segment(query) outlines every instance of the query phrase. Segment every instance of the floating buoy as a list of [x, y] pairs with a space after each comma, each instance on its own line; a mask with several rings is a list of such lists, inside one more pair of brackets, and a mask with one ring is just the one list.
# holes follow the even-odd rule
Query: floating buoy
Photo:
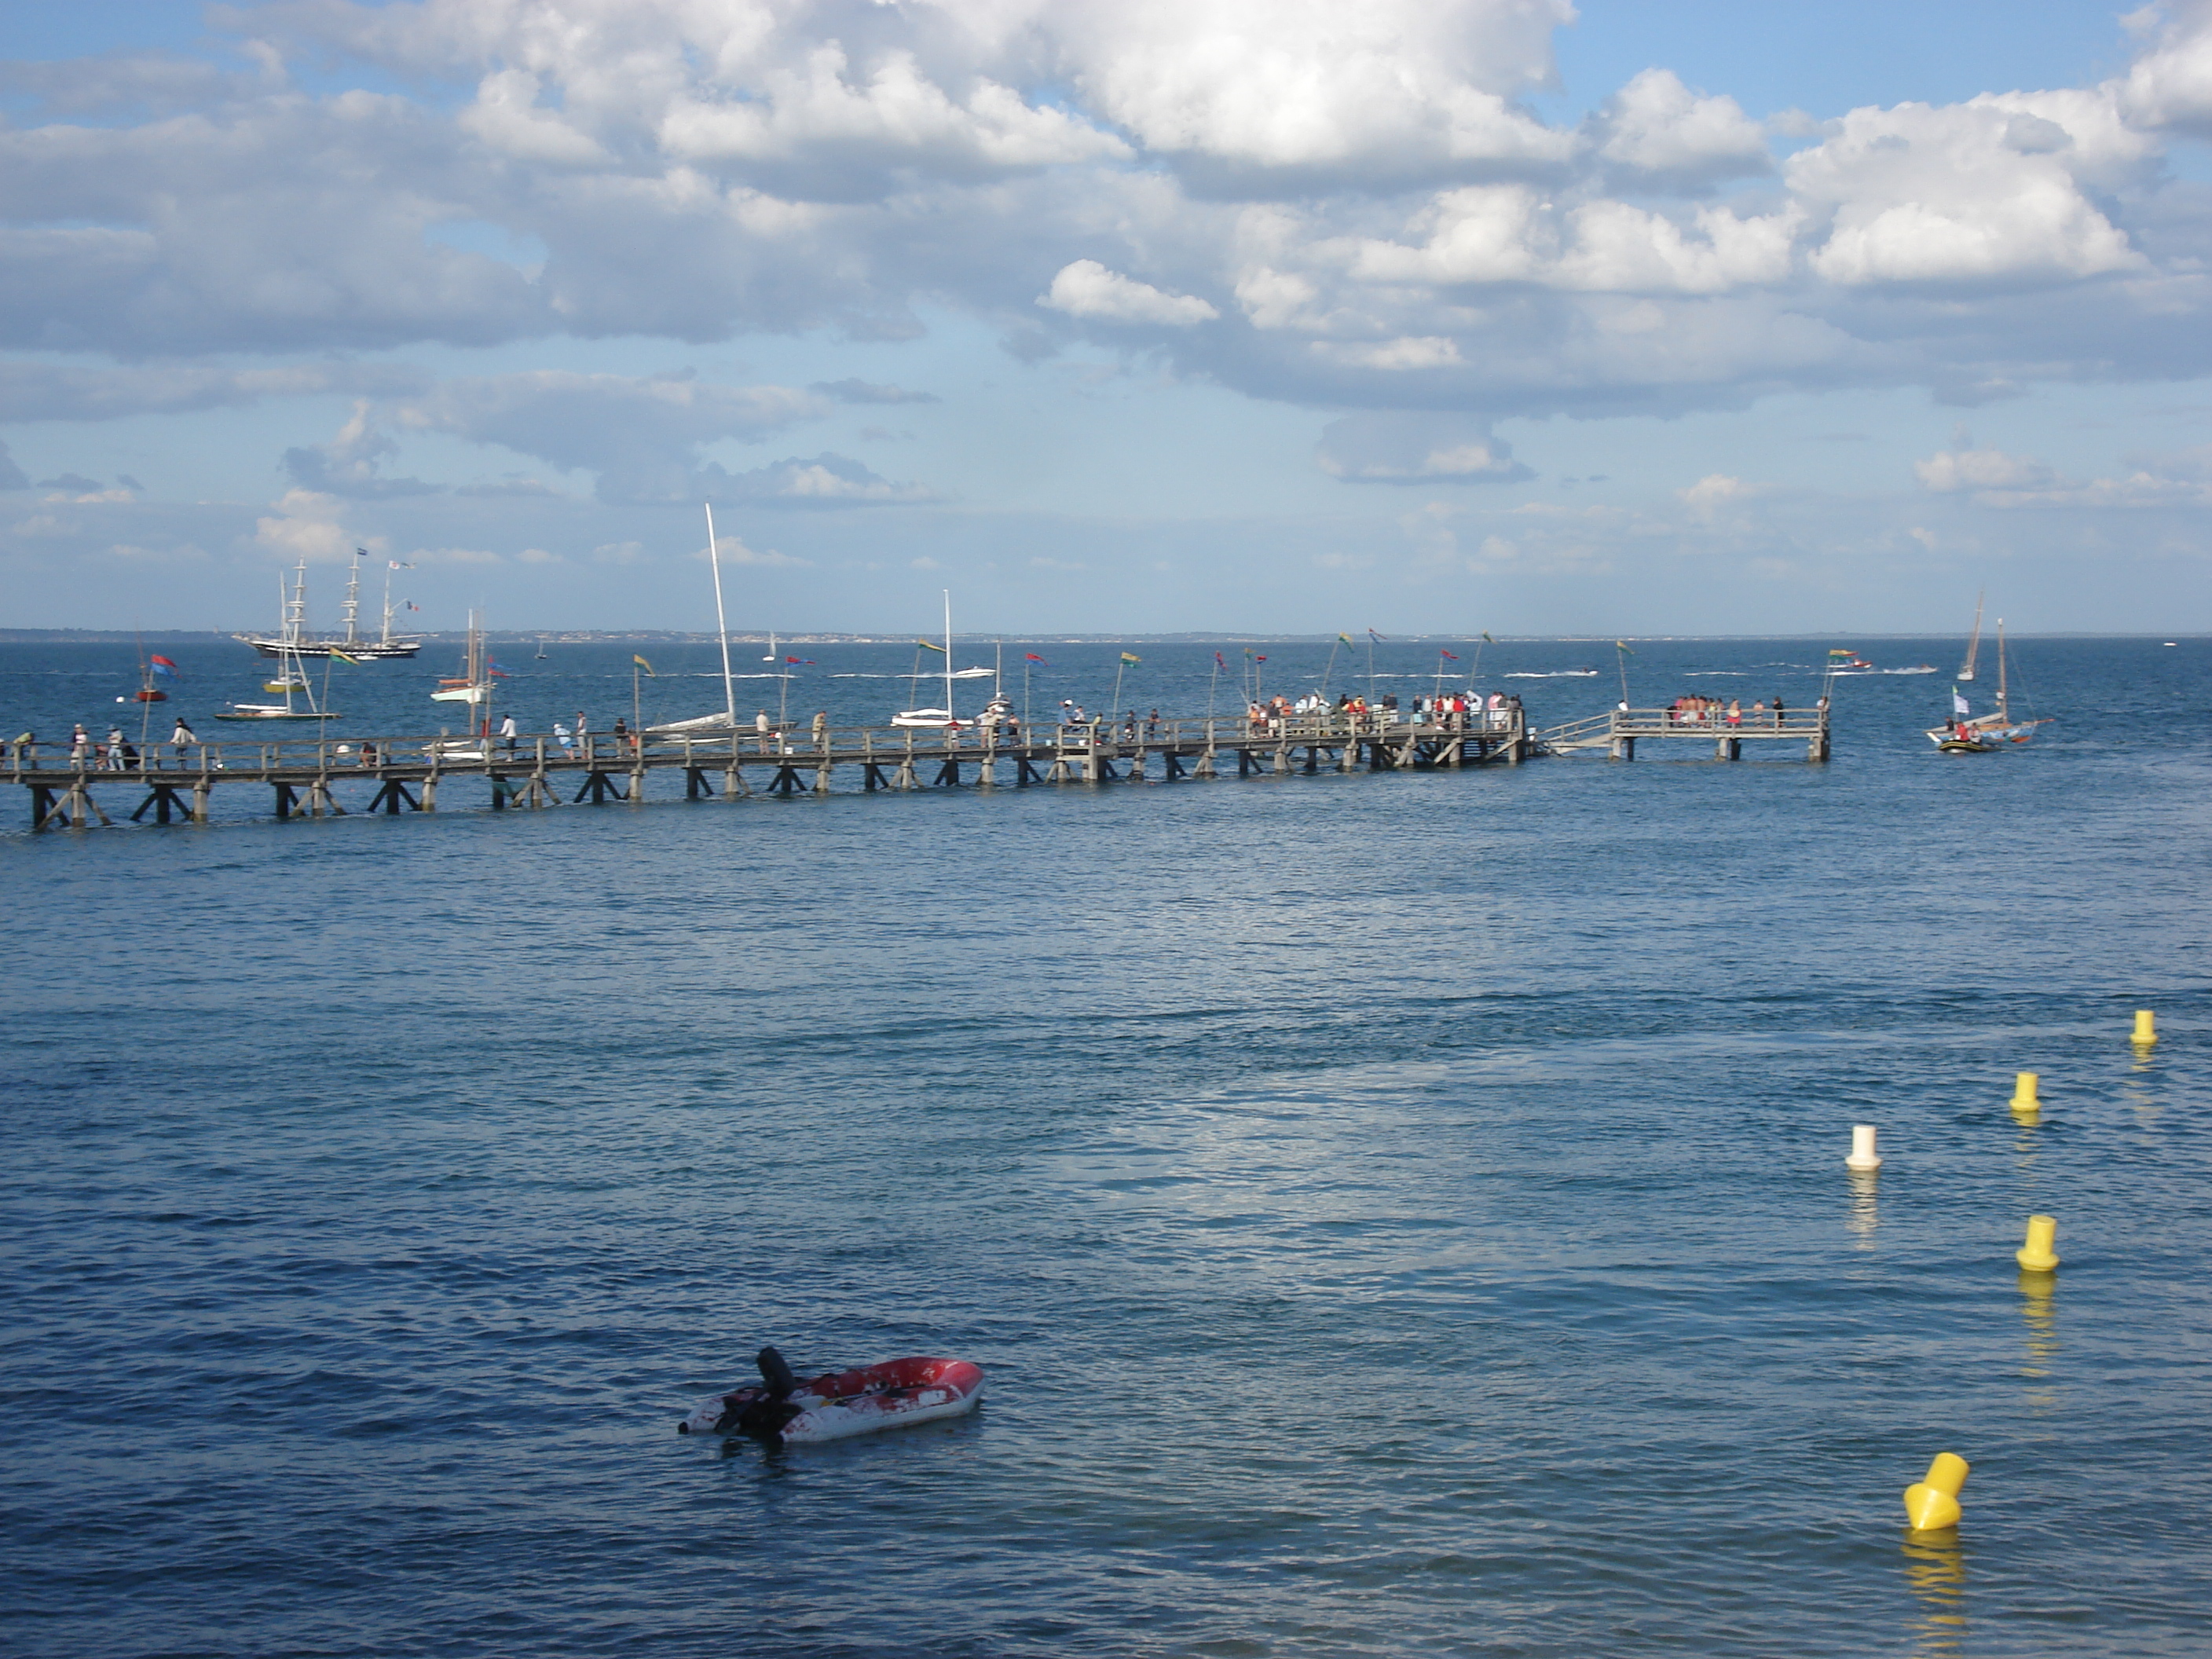
[[2037, 1091], [2039, 1074], [2032, 1072], [2021, 1072], [2016, 1074], [2015, 1091], [2009, 1103], [2012, 1113], [2025, 1121], [2033, 1121], [2039, 1114], [2039, 1102]]
[[1882, 1161], [1876, 1151], [1876, 1125], [1854, 1125], [1852, 1132], [1852, 1148], [1845, 1161], [1848, 1169], [1856, 1171], [1869, 1172], [1879, 1170]]
[[2057, 1220], [2048, 1215], [2032, 1215], [2028, 1219], [2024, 1245], [2016, 1254], [2016, 1261], [2021, 1269], [2033, 1273], [2047, 1273], [2055, 1270], [2060, 1262], [2054, 1250]]
[[2154, 1012], [2150, 1010], [2137, 1010], [2135, 1013], [2131, 1042], [2139, 1048], [2149, 1047], [2157, 1043]]
[[1909, 1522], [1914, 1531], [1926, 1532], [1939, 1531], [1955, 1527], [1962, 1516], [1958, 1495], [1971, 1468], [1965, 1460], [1946, 1451], [1934, 1458], [1924, 1480], [1905, 1488], [1904, 1500]]

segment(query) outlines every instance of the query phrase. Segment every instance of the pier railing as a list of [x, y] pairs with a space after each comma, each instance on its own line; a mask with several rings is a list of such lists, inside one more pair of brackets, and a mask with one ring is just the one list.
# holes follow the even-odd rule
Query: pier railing
[[1743, 743], [1794, 741], [1806, 744], [1808, 761], [1824, 762], [1830, 758], [1829, 711], [1824, 699], [1808, 709], [1741, 711], [1732, 716], [1722, 708], [1618, 708], [1601, 714], [1534, 732], [1529, 741], [1537, 752], [1556, 754], [1601, 750], [1618, 759], [1633, 760], [1638, 741], [1661, 739], [1698, 739], [1714, 744], [1716, 759], [1740, 760]]
[[648, 774], [681, 769], [687, 797], [751, 795], [746, 771], [769, 770], [769, 794], [830, 793], [833, 773], [857, 769], [867, 792], [972, 782], [993, 787], [1005, 770], [1014, 785], [1142, 779], [1157, 765], [1164, 779], [1216, 776], [1218, 765], [1235, 764], [1237, 775], [1438, 767], [1520, 761], [1528, 732], [1517, 708], [1416, 720], [1401, 711], [1056, 724], [1031, 732], [1013, 721], [910, 726], [816, 725], [609, 732], [423, 734], [397, 737], [266, 734], [147, 744], [8, 743], [6, 778], [33, 791], [33, 823], [108, 821], [90, 792], [96, 785], [135, 783], [147, 792], [133, 817], [206, 819], [210, 793], [217, 785], [255, 781], [274, 787], [277, 817], [344, 813], [335, 790], [366, 781], [375, 786], [368, 811], [431, 811], [441, 781], [469, 776], [489, 781], [493, 808], [557, 805], [552, 779], [566, 774], [579, 802], [640, 798]]

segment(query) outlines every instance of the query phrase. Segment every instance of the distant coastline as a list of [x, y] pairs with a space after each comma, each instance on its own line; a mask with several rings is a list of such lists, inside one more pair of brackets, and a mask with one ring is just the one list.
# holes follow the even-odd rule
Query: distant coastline
[[[998, 632], [986, 630], [956, 634], [966, 641], [1003, 640], [1010, 643], [1110, 644], [1174, 644], [1328, 643], [1335, 634], [1243, 631]], [[1947, 641], [1964, 637], [1960, 631], [1895, 633], [1838, 628], [1822, 631], [1720, 634], [1493, 635], [1493, 644], [1611, 644], [1617, 636], [1640, 642], [1759, 640], [1802, 641]], [[0, 629], [0, 643], [179, 644], [229, 641], [254, 629], [245, 624], [235, 629]], [[543, 641], [554, 644], [714, 643], [718, 636], [712, 631], [661, 629], [515, 629], [488, 631], [487, 640], [501, 643]], [[823, 631], [778, 632], [750, 629], [729, 634], [732, 641], [793, 645], [907, 644], [915, 637], [915, 631], [854, 633]], [[2104, 640], [2153, 639], [2202, 640], [2212, 635], [2191, 633], [2053, 631], [2018, 634], [2015, 638]], [[1480, 633], [1443, 632], [1384, 635], [1383, 643], [1473, 643]], [[463, 642], [467, 636], [465, 629], [410, 630], [427, 642]]]

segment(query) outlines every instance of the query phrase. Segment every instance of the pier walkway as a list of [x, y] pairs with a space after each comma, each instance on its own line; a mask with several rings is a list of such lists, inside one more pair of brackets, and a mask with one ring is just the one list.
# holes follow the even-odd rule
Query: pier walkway
[[1616, 708], [1609, 713], [1535, 732], [1529, 742], [1533, 752], [1553, 755], [1601, 750], [1613, 759], [1633, 761], [1639, 740], [1692, 740], [1711, 744], [1716, 760], [1741, 761], [1744, 744], [1796, 743], [1805, 744], [1808, 763], [1825, 763], [1830, 758], [1829, 712], [1824, 703], [1801, 712], [1745, 714], [1733, 722], [1716, 708], [1691, 714], [1671, 708]]
[[269, 738], [153, 746], [121, 768], [51, 744], [8, 744], [5, 779], [28, 790], [33, 829], [113, 822], [98, 798], [104, 795], [132, 821], [206, 823], [216, 788], [254, 784], [271, 789], [276, 818], [435, 811], [441, 787], [459, 780], [485, 780], [493, 811], [647, 799], [648, 780], [680, 775], [686, 799], [828, 794], [841, 775], [869, 793], [968, 785], [986, 787], [1200, 778], [1266, 776], [1517, 763], [1531, 750], [1523, 714], [1510, 709], [1468, 714], [1442, 723], [1413, 724], [1375, 715], [1140, 721], [1134, 735], [1105, 725], [1055, 727], [1008, 742], [995, 730], [874, 726], [678, 734], [647, 730], [642, 740], [599, 733], [566, 742], [556, 737]]

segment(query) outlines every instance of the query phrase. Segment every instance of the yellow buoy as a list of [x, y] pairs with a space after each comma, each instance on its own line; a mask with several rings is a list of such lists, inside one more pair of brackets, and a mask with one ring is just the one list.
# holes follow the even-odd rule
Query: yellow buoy
[[2135, 1012], [2135, 1021], [2131, 1041], [2136, 1047], [2148, 1047], [2154, 1045], [2158, 1040], [2155, 1030], [2154, 1011], [2139, 1010]]
[[2056, 1218], [2046, 1215], [2033, 1215], [2028, 1218], [2025, 1244], [2016, 1254], [2016, 1261], [2022, 1270], [2035, 1273], [2046, 1273], [2056, 1269], [2060, 1263], [2054, 1249], [2057, 1223]]
[[2015, 1091], [2009, 1104], [2014, 1111], [2032, 1111], [2039, 1109], [2038, 1092], [2039, 1074], [2032, 1072], [2021, 1072], [2016, 1074]]
[[1904, 1501], [1910, 1525], [1916, 1531], [1938, 1531], [1955, 1527], [1962, 1516], [1958, 1496], [1971, 1468], [1965, 1460], [1946, 1451], [1934, 1458], [1925, 1480], [1905, 1489]]

